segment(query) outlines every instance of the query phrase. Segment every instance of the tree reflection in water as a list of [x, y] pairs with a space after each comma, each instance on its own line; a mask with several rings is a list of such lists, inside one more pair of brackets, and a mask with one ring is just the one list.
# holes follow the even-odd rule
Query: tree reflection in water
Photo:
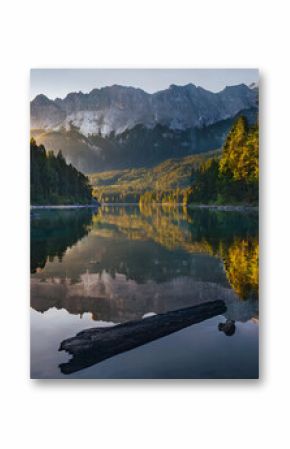
[[[258, 299], [258, 261], [259, 257], [258, 236], [258, 215], [254, 213], [242, 213], [200, 209], [189, 210], [181, 207], [153, 206], [144, 205], [120, 206], [106, 206], [94, 213], [90, 209], [55, 211], [33, 211], [31, 225], [31, 269], [32, 273], [44, 268], [47, 260], [51, 261], [56, 257], [61, 261], [67, 249], [72, 246], [89, 233], [103, 239], [109, 239], [114, 243], [104, 251], [99, 260], [93, 267], [93, 273], [102, 273], [104, 270], [114, 276], [118, 273], [142, 283], [153, 279], [159, 282], [172, 278], [173, 274], [189, 275], [189, 268], [184, 256], [192, 254], [208, 254], [222, 259], [227, 279], [231, 287], [241, 299]], [[117, 244], [122, 239], [136, 242], [135, 247], [128, 251]], [[84, 263], [80, 261], [82, 265], [72, 278], [75, 282], [85, 270]], [[156, 250], [148, 243], [142, 246], [143, 242], [152, 242], [159, 245], [158, 266], [156, 260]], [[93, 258], [92, 250], [87, 256]]]
[[258, 298], [259, 273], [258, 217], [257, 213], [246, 213], [200, 209], [189, 210], [181, 207], [154, 206], [142, 205], [139, 212], [139, 207], [133, 207], [129, 209], [117, 207], [104, 207], [99, 214], [94, 216], [93, 220], [95, 224], [107, 224], [114, 226], [131, 240], [151, 239], [170, 250], [181, 249], [189, 253], [206, 253], [220, 258], [223, 262], [227, 278], [231, 286], [241, 299]]
[[[224, 312], [220, 311], [217, 316], [182, 331], [187, 324], [182, 321], [177, 335], [157, 340], [154, 353], [149, 345], [150, 367], [150, 376], [161, 358], [172, 354], [168, 376], [197, 377], [257, 377], [258, 367], [257, 331], [258, 307], [258, 217], [256, 213], [225, 212], [214, 210], [159, 206], [115, 206], [101, 207], [96, 213], [90, 210], [33, 210], [31, 226], [31, 306], [33, 310], [32, 341], [35, 348], [32, 357], [33, 377], [59, 377], [55, 369], [63, 359], [58, 351], [59, 344], [85, 328], [102, 329], [117, 324], [132, 322], [143, 324], [143, 318], [167, 313], [220, 301], [225, 304]], [[146, 345], [137, 348], [141, 355], [129, 353], [124, 354], [124, 367], [129, 365], [138, 366], [146, 349]], [[110, 361], [113, 378], [118, 375], [119, 359]], [[94, 367], [93, 377], [102, 377], [102, 366]], [[116, 342], [104, 348], [116, 353]], [[184, 366], [180, 372], [180, 354], [183, 350]], [[126, 342], [121, 339], [117, 340], [118, 345]], [[87, 367], [89, 359], [83, 357]]]
[[35, 273], [39, 269], [43, 269], [48, 259], [52, 262], [56, 256], [60, 262], [61, 261], [67, 249], [72, 246], [89, 232], [92, 221], [92, 209], [84, 208], [76, 211], [72, 209], [54, 210], [44, 209], [46, 210], [36, 209], [32, 210], [31, 215], [31, 273]]

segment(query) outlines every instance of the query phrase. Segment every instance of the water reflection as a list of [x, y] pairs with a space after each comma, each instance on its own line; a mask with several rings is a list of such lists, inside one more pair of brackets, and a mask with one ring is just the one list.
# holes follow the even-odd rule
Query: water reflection
[[[166, 249], [174, 251], [182, 250], [189, 254], [207, 254], [219, 257], [224, 263], [224, 268], [229, 282], [231, 286], [241, 299], [258, 298], [258, 275], [259, 271], [258, 266], [259, 253], [258, 238], [258, 217], [257, 213], [245, 214], [233, 212], [200, 209], [170, 208], [165, 206], [151, 207], [143, 205], [139, 214], [139, 208], [133, 208], [129, 210], [118, 208], [105, 208], [93, 219], [95, 223], [109, 224], [114, 226], [131, 240], [138, 240], [149, 239], [158, 243]], [[181, 263], [180, 271], [183, 271]]]
[[196, 209], [191, 211], [181, 208], [147, 207], [140, 210], [138, 206], [123, 207], [113, 206], [103, 208], [94, 214], [89, 210], [65, 211], [39, 211], [32, 216], [31, 255], [32, 259], [31, 304], [36, 311], [44, 312], [51, 308], [66, 309], [69, 313], [81, 315], [90, 311], [94, 320], [112, 321], [117, 323], [138, 318], [149, 312], [160, 313], [222, 298], [227, 304], [226, 319], [232, 321], [245, 321], [258, 316], [258, 256], [257, 215]]
[[214, 317], [220, 315], [226, 311], [226, 307], [224, 301], [211, 301], [200, 305], [149, 317], [140, 320], [136, 320], [114, 326], [101, 328], [96, 327], [82, 331], [75, 336], [62, 341], [60, 345], [60, 351], [66, 351], [73, 356], [68, 363], [61, 363], [60, 368], [62, 373], [67, 374], [74, 373], [90, 366], [117, 355], [169, 335], [190, 326], [196, 325]]
[[33, 210], [31, 213], [31, 273], [35, 273], [39, 269], [44, 268], [48, 258], [51, 262], [56, 258], [61, 261], [67, 249], [73, 245], [84, 236], [88, 234], [89, 228], [92, 222], [92, 209], [81, 209], [77, 211], [70, 209], [65, 210]]

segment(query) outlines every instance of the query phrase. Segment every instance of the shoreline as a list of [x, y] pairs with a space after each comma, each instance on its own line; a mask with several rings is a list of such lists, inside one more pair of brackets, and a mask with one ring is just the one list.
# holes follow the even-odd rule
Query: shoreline
[[30, 205], [30, 209], [32, 210], [39, 209], [69, 209], [88, 208], [98, 208], [102, 205]]
[[187, 207], [191, 209], [197, 208], [202, 209], [212, 209], [216, 210], [225, 211], [250, 212], [258, 212], [259, 210], [259, 206], [249, 205], [241, 205], [243, 204], [237, 205], [217, 205], [213, 204], [209, 205], [205, 204], [191, 204], [187, 206]]
[[[169, 203], [148, 203], [154, 206], [159, 206], [184, 207], [188, 209], [210, 209], [222, 211], [250, 212], [259, 212], [259, 206], [249, 205], [226, 205], [204, 204], [193, 204], [185, 205], [181, 203], [177, 203], [173, 204]], [[91, 208], [96, 209], [102, 207], [104, 207], [139, 206], [139, 203], [101, 203], [103, 204], [91, 205], [31, 205], [30, 208], [31, 210], [44, 209], [76, 209]]]

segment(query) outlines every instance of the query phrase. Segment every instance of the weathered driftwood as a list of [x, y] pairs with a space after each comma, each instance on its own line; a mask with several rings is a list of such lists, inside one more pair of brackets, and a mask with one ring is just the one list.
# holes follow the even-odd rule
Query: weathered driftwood
[[222, 314], [227, 310], [224, 301], [218, 300], [199, 305], [152, 316], [147, 318], [128, 322], [107, 328], [93, 328], [85, 330], [79, 333], [74, 337], [64, 340], [60, 345], [59, 351], [63, 350], [74, 356], [69, 362], [60, 364], [59, 366], [63, 374], [70, 374], [93, 365], [113, 356], [175, 332], [191, 325], [198, 323], [215, 316]]

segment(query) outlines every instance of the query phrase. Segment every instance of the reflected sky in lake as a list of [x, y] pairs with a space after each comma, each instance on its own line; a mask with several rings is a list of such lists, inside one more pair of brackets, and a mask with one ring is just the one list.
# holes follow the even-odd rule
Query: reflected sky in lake
[[65, 352], [57, 352], [61, 341], [84, 329], [97, 326], [108, 326], [133, 320], [140, 320], [148, 313], [163, 313], [220, 299], [226, 303], [227, 310], [223, 316], [215, 317], [111, 358], [67, 377], [106, 378], [257, 378], [258, 371], [258, 214], [195, 209], [190, 211], [181, 208], [149, 207], [141, 209], [137, 206], [108, 206], [96, 211], [90, 209], [74, 210], [33, 210], [31, 220], [31, 373], [33, 378], [48, 378], [63, 377], [58, 366], [70, 358]]

